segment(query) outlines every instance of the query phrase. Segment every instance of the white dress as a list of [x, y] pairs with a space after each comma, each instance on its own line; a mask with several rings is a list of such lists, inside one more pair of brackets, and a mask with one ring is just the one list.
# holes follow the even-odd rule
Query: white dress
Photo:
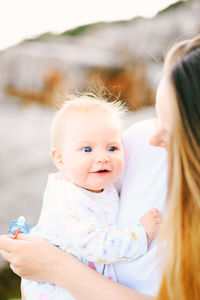
[[[65, 251], [75, 256], [85, 264], [111, 279], [116, 280], [116, 276], [113, 264], [122, 261], [130, 261], [139, 257], [147, 252], [147, 242], [146, 233], [142, 225], [136, 222], [128, 225], [126, 228], [120, 228], [116, 226], [119, 218], [119, 199], [117, 190], [111, 185], [107, 186], [102, 193], [92, 193], [75, 185], [71, 182], [63, 181], [59, 179], [59, 174], [50, 174], [44, 196], [43, 206], [37, 226], [32, 231], [32, 235], [36, 235], [41, 237], [58, 246]], [[65, 300], [74, 299], [69, 293], [60, 287], [47, 283], [41, 283], [22, 279], [22, 283], [26, 300]]]

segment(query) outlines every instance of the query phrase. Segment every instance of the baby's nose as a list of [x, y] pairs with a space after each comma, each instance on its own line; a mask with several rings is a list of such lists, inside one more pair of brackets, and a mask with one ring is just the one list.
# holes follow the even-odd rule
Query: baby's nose
[[96, 162], [104, 163], [109, 161], [109, 159], [107, 155], [104, 153], [100, 153], [102, 154], [97, 155], [96, 160]]

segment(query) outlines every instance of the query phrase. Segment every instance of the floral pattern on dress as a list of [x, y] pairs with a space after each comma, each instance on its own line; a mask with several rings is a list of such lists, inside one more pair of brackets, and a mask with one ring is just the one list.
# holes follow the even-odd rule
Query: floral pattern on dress
[[[120, 229], [117, 225], [119, 214], [119, 197], [117, 192], [113, 185], [105, 187], [103, 193], [93, 193], [77, 186], [71, 182], [61, 181], [57, 174], [50, 174], [44, 196], [42, 211], [37, 225], [32, 231], [32, 235], [39, 236], [58, 246], [65, 251], [73, 255], [93, 269], [113, 280], [117, 281], [113, 264], [120, 261], [130, 261], [137, 258], [146, 253], [147, 248], [146, 234], [142, 225], [134, 224], [127, 228]], [[68, 300], [75, 299], [68, 292], [59, 287], [46, 283], [39, 283], [23, 279], [23, 287], [26, 300], [60, 300]]]

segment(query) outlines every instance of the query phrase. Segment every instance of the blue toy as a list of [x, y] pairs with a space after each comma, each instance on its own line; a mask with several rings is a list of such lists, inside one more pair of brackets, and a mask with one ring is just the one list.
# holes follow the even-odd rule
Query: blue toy
[[9, 231], [9, 234], [12, 234], [14, 239], [17, 239], [17, 237], [19, 233], [23, 233], [28, 234], [30, 232], [31, 228], [29, 224], [27, 223], [26, 222], [24, 217], [22, 216], [21, 216], [16, 220], [12, 220], [11, 223], [8, 233]]

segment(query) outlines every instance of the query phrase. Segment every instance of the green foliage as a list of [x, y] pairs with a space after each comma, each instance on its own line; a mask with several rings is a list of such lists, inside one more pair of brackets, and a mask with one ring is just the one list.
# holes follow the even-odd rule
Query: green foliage
[[137, 16], [128, 20], [124, 20], [114, 21], [109, 22], [108, 24], [119, 25], [117, 24], [122, 25], [126, 25], [130, 23], [131, 21], [131, 23], [136, 22], [140, 20], [146, 19], [145, 18], [141, 16]]
[[13, 273], [9, 266], [10, 265], [6, 265], [0, 269], [0, 300], [7, 300], [11, 298], [20, 298], [20, 277]]
[[187, 2], [188, 2], [187, 0], [183, 1], [183, 0], [179, 1], [178, 1], [170, 5], [166, 8], [157, 13], [157, 15], [160, 15], [175, 9], [178, 7], [182, 6], [183, 5]]
[[[30, 42], [44, 39], [48, 39], [65, 36], [77, 37], [83, 34], [90, 29], [93, 29], [98, 27], [102, 27], [108, 25], [125, 25], [131, 22], [137, 22], [137, 21], [145, 18], [141, 17], [142, 16], [137, 16], [129, 20], [123, 20], [107, 22], [99, 22], [95, 23], [87, 24], [73, 28], [73, 29], [65, 31], [61, 34], [57, 35], [50, 32], [47, 32], [36, 37], [24, 40], [22, 43], [25, 42]], [[166, 8], [157, 13], [157, 15], [160, 15], [177, 8], [178, 7], [183, 5], [187, 2], [191, 1], [193, 0], [181, 0], [172, 4]]]
[[68, 30], [62, 33], [61, 36], [69, 35], [70, 36], [76, 36], [80, 35], [84, 33], [89, 29], [101, 26], [106, 23], [102, 22], [98, 22], [96, 23], [88, 24], [80, 26], [77, 27], [70, 30]]
[[70, 30], [64, 32], [59, 36], [63, 36], [67, 35], [72, 36], [77, 36], [83, 34], [89, 29], [93, 29], [98, 27], [102, 27], [108, 25], [118, 25], [116, 24], [124, 25], [128, 24], [131, 21], [136, 21], [140, 19], [142, 19], [142, 17], [138, 16], [130, 20], [123, 20], [107, 22], [99, 22], [90, 24], [82, 25], [84, 26], [79, 26]]
[[91, 28], [92, 25], [82, 25], [84, 26], [80, 26], [64, 32], [63, 31], [62, 35], [77, 36], [82, 34], [86, 32], [89, 28]]
[[35, 37], [24, 40], [23, 42], [30, 42], [34, 41], [32, 42], [39, 40], [46, 39], [48, 39], [59, 36], [50, 32], [46, 32], [46, 33], [39, 35]]

